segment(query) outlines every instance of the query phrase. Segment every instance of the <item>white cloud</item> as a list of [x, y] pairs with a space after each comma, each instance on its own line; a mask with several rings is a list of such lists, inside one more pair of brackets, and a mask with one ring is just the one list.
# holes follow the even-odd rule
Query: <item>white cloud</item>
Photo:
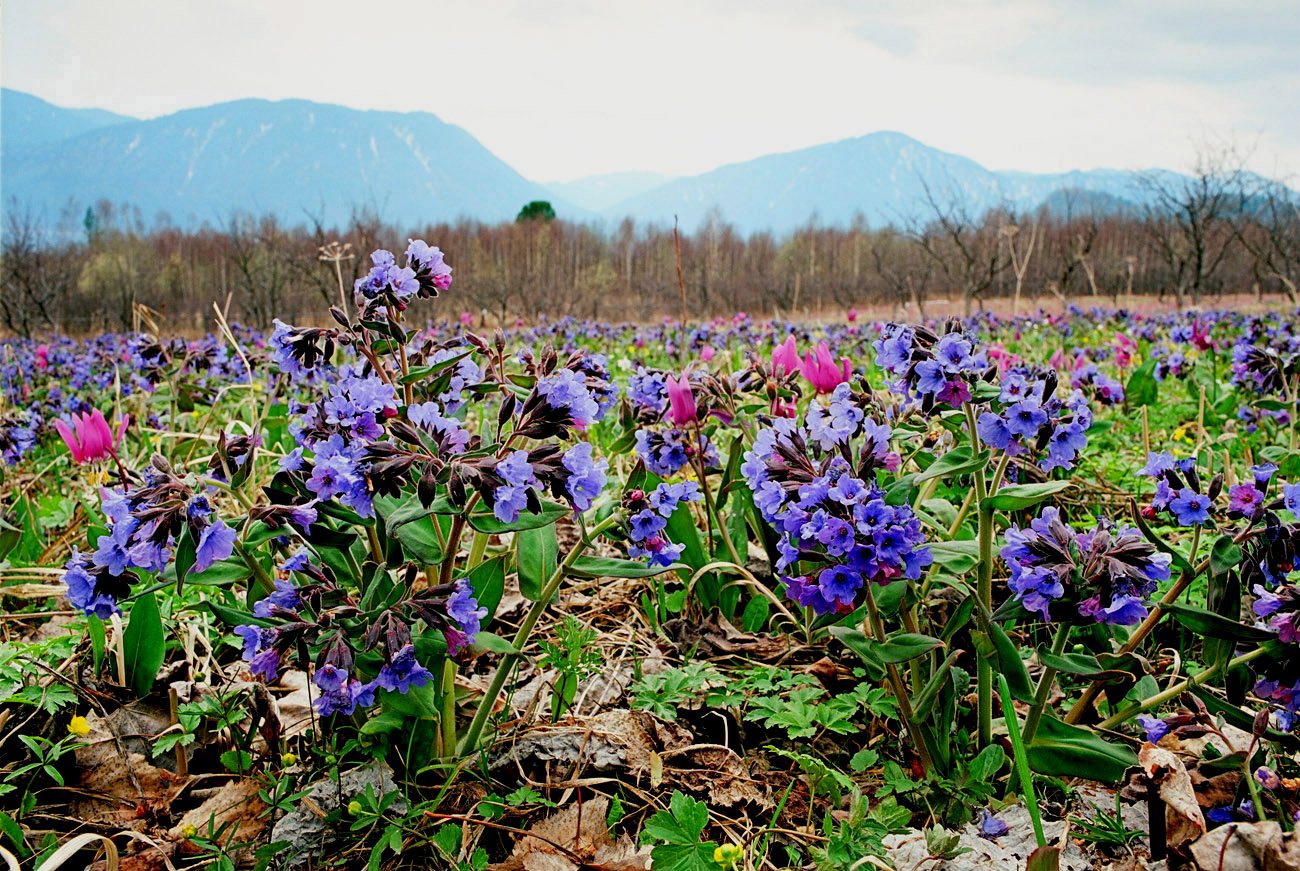
[[743, 0], [627, 2], [471, 2], [192, 0], [105, 3], [94, 0], [6, 0], [3, 34], [3, 83], [64, 105], [95, 106], [147, 116], [239, 97], [301, 97], [357, 107], [431, 111], [465, 128], [524, 174], [535, 179], [561, 179], [608, 171], [643, 169], [679, 174], [882, 129], [894, 129], [994, 167], [1045, 171], [1095, 167], [1187, 166], [1204, 138], [1237, 139], [1253, 148], [1253, 161], [1264, 172], [1300, 174], [1300, 128], [1293, 118], [1300, 73], [1292, 54], [1296, 33], [1285, 0], [1222, 13], [1206, 0], [1141, 4], [936, 0], [930, 3]]

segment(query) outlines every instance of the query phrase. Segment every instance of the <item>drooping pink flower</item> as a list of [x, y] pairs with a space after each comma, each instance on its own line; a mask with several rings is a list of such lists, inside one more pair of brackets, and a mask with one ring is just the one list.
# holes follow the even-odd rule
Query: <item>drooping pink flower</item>
[[786, 342], [774, 349], [771, 357], [773, 370], [778, 376], [795, 372], [800, 369], [800, 360], [796, 345], [794, 335], [787, 335]]
[[814, 352], [808, 352], [801, 365], [803, 375], [813, 386], [817, 393], [830, 393], [840, 384], [848, 381], [851, 373], [851, 366], [848, 358], [842, 358], [837, 365], [825, 342], [820, 342]]
[[1065, 357], [1063, 349], [1058, 348], [1051, 356], [1049, 359], [1049, 363], [1052, 368], [1061, 369], [1065, 361]]
[[681, 426], [696, 421], [698, 417], [698, 411], [688, 377], [684, 374], [679, 380], [673, 376], [668, 376], [665, 383], [669, 401], [668, 417], [675, 426]]
[[847, 319], [849, 323], [855, 323], [857, 319], [858, 315], [856, 308], [850, 308], [847, 313]]
[[467, 311], [463, 311], [459, 316], [460, 323], [464, 326], [470, 326], [472, 323], [472, 314]]
[[701, 362], [709, 362], [713, 360], [715, 356], [715, 349], [710, 345], [706, 345], [701, 349], [700, 356]]
[[1116, 333], [1114, 342], [1115, 346], [1115, 360], [1118, 367], [1122, 369], [1127, 368], [1132, 362], [1133, 356], [1136, 351], [1136, 344], [1133, 339], [1124, 333]]
[[69, 426], [64, 420], [54, 420], [54, 427], [68, 447], [75, 462], [79, 464], [100, 460], [115, 455], [129, 421], [129, 416], [124, 416], [119, 423], [116, 436], [100, 409], [94, 409], [90, 413], [73, 415], [73, 425]]
[[793, 418], [797, 416], [797, 407], [795, 403], [790, 401], [786, 401], [776, 398], [772, 404], [772, 415], [778, 417]]
[[47, 368], [49, 364], [48, 360], [49, 346], [45, 344], [41, 344], [36, 347], [35, 351], [36, 359], [35, 364], [38, 368], [43, 370]]

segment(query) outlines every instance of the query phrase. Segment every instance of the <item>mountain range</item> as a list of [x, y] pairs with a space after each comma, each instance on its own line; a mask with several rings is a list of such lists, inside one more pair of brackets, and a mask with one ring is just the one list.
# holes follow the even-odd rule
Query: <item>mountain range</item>
[[1097, 170], [1050, 174], [990, 170], [967, 158], [935, 149], [901, 133], [881, 132], [729, 165], [694, 176], [676, 178], [630, 171], [544, 185], [524, 178], [463, 129], [424, 112], [403, 113], [360, 110], [302, 100], [238, 100], [142, 120], [100, 110], [60, 108], [26, 93], [0, 88], [0, 193], [5, 210], [17, 207], [51, 219], [69, 208], [74, 215], [100, 199], [137, 207], [147, 222], [162, 214], [181, 227], [224, 224], [236, 211], [274, 214], [291, 225], [317, 220], [328, 226], [346, 223], [354, 209], [365, 208], [398, 225], [414, 228], [464, 217], [490, 222], [509, 220], [530, 200], [548, 199], [562, 218], [611, 226], [628, 215], [642, 222], [671, 223], [675, 215], [688, 230], [716, 214], [743, 231], [787, 232], [814, 217], [823, 225], [846, 225], [860, 214], [870, 226], [903, 223], [929, 215], [928, 197], [978, 213], [1003, 204], [1022, 210], [1053, 204], [1116, 210], [1142, 201], [1137, 172]]

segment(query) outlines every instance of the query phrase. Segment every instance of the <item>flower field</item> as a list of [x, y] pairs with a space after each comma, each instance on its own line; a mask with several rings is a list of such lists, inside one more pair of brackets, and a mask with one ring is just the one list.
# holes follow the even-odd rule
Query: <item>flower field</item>
[[916, 324], [880, 323], [851, 311], [833, 324], [788, 323], [741, 315], [703, 323], [625, 324], [568, 319], [481, 333], [454, 316], [453, 253], [417, 241], [401, 252], [375, 251], [369, 272], [309, 326], [278, 322], [270, 333], [225, 322], [196, 340], [144, 333], [0, 341], [0, 607], [0, 856], [13, 868], [711, 869], [1300, 867], [1300, 590], [1292, 575], [1300, 542], [1300, 336], [1296, 311], [1144, 313], [1099, 308]]

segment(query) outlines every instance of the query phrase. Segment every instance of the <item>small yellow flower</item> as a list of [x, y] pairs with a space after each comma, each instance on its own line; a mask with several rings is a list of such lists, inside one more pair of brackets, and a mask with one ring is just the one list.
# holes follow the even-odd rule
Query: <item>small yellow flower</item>
[[68, 727], [69, 734], [79, 737], [85, 737], [90, 733], [91, 728], [86, 718], [82, 716], [75, 716], [71, 718]]
[[713, 856], [714, 863], [725, 869], [733, 869], [738, 865], [743, 857], [743, 847], [737, 844], [725, 844], [715, 848]]
[[1186, 430], [1184, 426], [1179, 426], [1173, 431], [1172, 438], [1179, 441], [1186, 439]]
[[197, 828], [192, 824], [186, 823], [181, 829], [181, 837], [188, 839], [195, 837], [198, 832]]
[[362, 806], [360, 802], [356, 800], [352, 800], [347, 806], [348, 813], [353, 816], [357, 816], [361, 814], [362, 810]]
[[284, 767], [291, 767], [297, 763], [297, 758], [295, 754], [291, 753], [284, 753], [281, 758], [281, 762]]

